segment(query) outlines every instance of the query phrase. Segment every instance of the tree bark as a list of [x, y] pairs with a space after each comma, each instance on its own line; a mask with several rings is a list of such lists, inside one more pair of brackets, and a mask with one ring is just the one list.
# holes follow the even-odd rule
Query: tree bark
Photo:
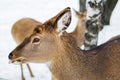
[[88, 50], [97, 46], [98, 38], [98, 34], [100, 29], [99, 28], [101, 25], [101, 17], [103, 10], [103, 0], [87, 0], [86, 5], [87, 10], [86, 25], [86, 31], [85, 36], [84, 49], [87, 50]]
[[79, 6], [80, 11], [79, 9], [80, 12], [85, 12], [86, 10], [86, 0], [79, 0], [80, 8]]
[[[110, 23], [110, 21], [111, 15], [118, 1], [119, 0], [87, 0], [87, 3], [86, 1], [86, 0], [79, 0], [80, 8], [79, 7], [80, 11], [81, 12], [85, 12], [86, 10], [86, 6], [87, 8], [87, 13], [86, 28], [87, 28], [85, 36], [86, 37], [84, 45], [86, 51], [87, 50], [88, 50], [97, 46], [97, 43], [99, 30], [102, 30], [104, 25], [109, 25]], [[87, 4], [87, 7], [86, 5]]]
[[118, 1], [119, 0], [104, 0], [103, 7], [104, 7], [102, 16], [102, 20], [101, 20], [103, 25], [109, 25], [110, 23], [110, 21], [111, 15]]

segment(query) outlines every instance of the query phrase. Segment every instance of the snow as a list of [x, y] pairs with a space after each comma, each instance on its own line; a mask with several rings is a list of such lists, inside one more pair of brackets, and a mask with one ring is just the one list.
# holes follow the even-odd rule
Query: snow
[[[52, 1], [48, 0], [0, 0], [0, 35], [0, 80], [2, 80], [1, 78], [3, 78], [9, 80], [21, 80], [20, 68], [19, 65], [8, 64], [8, 55], [16, 46], [16, 45], [12, 38], [11, 33], [11, 28], [14, 23], [19, 19], [23, 18], [24, 17], [30, 17], [42, 22], [43, 22], [55, 15], [61, 10], [69, 6], [78, 10], [78, 0], [56, 0]], [[118, 1], [118, 3], [114, 11], [111, 19], [111, 23], [110, 26], [105, 26], [105, 27], [100, 33], [99, 40], [99, 44], [103, 43], [113, 36], [120, 34], [120, 21], [119, 23], [120, 18], [119, 13], [120, 15], [120, 1]], [[30, 64], [33, 72], [35, 76], [36, 77], [32, 78], [29, 75], [28, 70], [27, 70], [25, 65], [24, 64], [25, 69], [24, 67], [25, 76], [26, 80], [49, 80], [51, 79], [51, 75], [49, 70], [48, 69], [45, 64], [34, 64], [32, 63]]]

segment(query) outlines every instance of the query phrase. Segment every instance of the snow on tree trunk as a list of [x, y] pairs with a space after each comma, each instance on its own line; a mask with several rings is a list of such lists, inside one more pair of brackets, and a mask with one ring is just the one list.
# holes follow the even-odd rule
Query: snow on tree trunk
[[101, 26], [101, 17], [103, 9], [103, 1], [101, 0], [87, 0], [86, 3], [87, 12], [86, 23], [86, 31], [85, 36], [84, 49], [87, 50], [88, 50], [97, 46], [98, 38], [99, 29]]

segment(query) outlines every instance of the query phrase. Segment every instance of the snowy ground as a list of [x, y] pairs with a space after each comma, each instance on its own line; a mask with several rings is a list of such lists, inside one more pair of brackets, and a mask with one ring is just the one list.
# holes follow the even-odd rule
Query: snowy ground
[[[19, 19], [25, 17], [30, 17], [42, 22], [50, 18], [56, 14], [61, 10], [68, 6], [75, 8], [77, 11], [78, 9], [78, 0], [56, 0], [52, 1], [48, 0], [0, 0], [0, 36], [0, 78], [4, 78], [8, 80], [21, 80], [20, 72], [20, 68], [18, 65], [8, 64], [8, 58], [7, 58], [9, 53], [14, 49], [16, 45], [13, 40], [11, 34], [11, 28], [14, 23]], [[115, 9], [111, 19], [111, 25], [109, 26], [105, 26], [104, 30], [100, 33], [99, 41], [99, 45], [100, 44], [106, 41], [111, 37], [115, 35], [116, 35], [120, 34], [120, 15], [119, 17], [120, 11], [120, 1], [119, 1]], [[27, 69], [24, 70], [26, 78], [26, 80], [50, 80], [51, 76], [51, 75], [48, 69], [45, 64], [31, 64], [32, 69], [35, 76], [35, 78], [31, 78], [30, 79], [29, 74]], [[26, 67], [25, 65], [24, 67]]]

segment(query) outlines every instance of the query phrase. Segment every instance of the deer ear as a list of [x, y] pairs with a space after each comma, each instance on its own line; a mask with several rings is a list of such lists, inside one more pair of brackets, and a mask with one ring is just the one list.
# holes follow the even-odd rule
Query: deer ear
[[66, 9], [57, 17], [56, 21], [57, 27], [57, 32], [61, 33], [62, 32], [66, 30], [69, 26], [71, 22], [71, 13], [70, 9]]

